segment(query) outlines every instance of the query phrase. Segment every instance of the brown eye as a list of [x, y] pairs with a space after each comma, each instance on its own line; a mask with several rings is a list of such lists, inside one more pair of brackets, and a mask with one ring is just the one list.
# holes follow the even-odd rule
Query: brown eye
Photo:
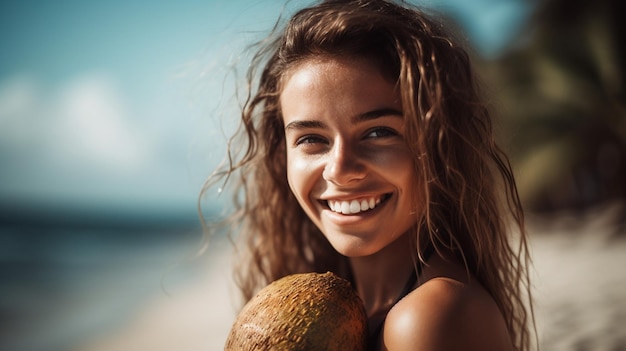
[[398, 135], [398, 133], [392, 129], [388, 128], [376, 128], [369, 130], [366, 135], [366, 138], [383, 138], [387, 137], [396, 136]]
[[311, 144], [326, 143], [325, 139], [317, 135], [306, 135], [297, 139], [295, 143], [296, 146], [304, 144]]

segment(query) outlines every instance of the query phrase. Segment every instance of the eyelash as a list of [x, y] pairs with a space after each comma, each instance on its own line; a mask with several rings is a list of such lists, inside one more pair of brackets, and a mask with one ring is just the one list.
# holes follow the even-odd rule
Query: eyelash
[[[396, 136], [399, 134], [396, 131], [390, 128], [382, 127], [378, 127], [370, 130], [366, 133], [366, 138], [383, 138], [387, 137]], [[381, 133], [382, 131], [383, 136], [376, 136], [372, 137], [371, 135], [374, 133]]]
[[[391, 137], [399, 135], [396, 131], [390, 128], [382, 127], [377, 127], [366, 131], [364, 139], [371, 139], [384, 138]], [[304, 144], [311, 144], [326, 143], [326, 139], [318, 135], [305, 135], [298, 138], [297, 139], [294, 144], [297, 146]], [[374, 133], [383, 135], [372, 136]]]
[[302, 144], [313, 144], [323, 142], [325, 142], [325, 139], [317, 135], [306, 135], [301, 137], [300, 137], [295, 141], [295, 145], [298, 146]]

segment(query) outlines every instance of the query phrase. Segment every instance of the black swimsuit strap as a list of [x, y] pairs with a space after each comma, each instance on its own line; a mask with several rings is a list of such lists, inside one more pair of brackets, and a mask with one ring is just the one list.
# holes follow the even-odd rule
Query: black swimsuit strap
[[[421, 262], [417, 265], [416, 270], [412, 270], [410, 275], [401, 293], [391, 305], [387, 313], [388, 313], [390, 309], [411, 292], [416, 283], [418, 278], [421, 274], [422, 268], [422, 264]], [[386, 316], [384, 317], [378, 325], [370, 336], [368, 345], [368, 349], [374, 350], [378, 343], [381, 332], [385, 322]], [[430, 246], [425, 250], [423, 260], [427, 261], [432, 254], [434, 250], [432, 250], [432, 246], [428, 245]]]

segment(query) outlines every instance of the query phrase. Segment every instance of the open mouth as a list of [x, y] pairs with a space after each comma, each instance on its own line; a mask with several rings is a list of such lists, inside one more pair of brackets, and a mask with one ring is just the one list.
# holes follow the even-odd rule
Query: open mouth
[[387, 200], [392, 194], [384, 194], [384, 195], [352, 200], [330, 200], [322, 201], [331, 211], [345, 215], [362, 213], [363, 212], [370, 211], [374, 209]]

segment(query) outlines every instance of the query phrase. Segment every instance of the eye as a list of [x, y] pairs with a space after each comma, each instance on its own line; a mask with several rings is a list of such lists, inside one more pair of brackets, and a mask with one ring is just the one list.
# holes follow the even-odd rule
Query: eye
[[295, 142], [295, 146], [310, 144], [315, 144], [326, 143], [325, 139], [318, 135], [306, 135], [299, 137]]
[[394, 130], [390, 128], [384, 127], [378, 127], [376, 128], [370, 129], [366, 134], [365, 138], [383, 138], [387, 137], [398, 136], [399, 134]]

